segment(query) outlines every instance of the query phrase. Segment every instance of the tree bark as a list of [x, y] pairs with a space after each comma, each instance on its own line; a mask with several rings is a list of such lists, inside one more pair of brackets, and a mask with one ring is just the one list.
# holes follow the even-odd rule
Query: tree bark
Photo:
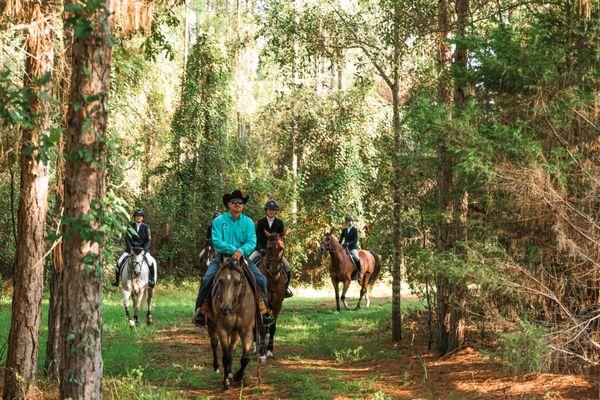
[[100, 244], [99, 219], [92, 212], [103, 212], [98, 202], [104, 198], [105, 158], [105, 144], [108, 118], [106, 105], [108, 93], [112, 55], [108, 18], [110, 6], [110, 0], [97, 3], [99, 7], [77, 17], [87, 19], [91, 25], [90, 33], [73, 38], [71, 86], [65, 148], [66, 158], [63, 236], [65, 243], [63, 254], [61, 329], [62, 336], [60, 397], [78, 399], [100, 399], [103, 363], [101, 350], [102, 324], [100, 311], [102, 294], [102, 278]]
[[[437, 149], [438, 157], [438, 167], [437, 186], [438, 190], [437, 209], [439, 215], [436, 245], [439, 254], [450, 250], [452, 241], [451, 234], [452, 204], [450, 192], [452, 185], [452, 159], [448, 147], [448, 132], [440, 132]], [[447, 73], [451, 58], [450, 44], [446, 41], [449, 35], [450, 25], [450, 11], [448, 0], [438, 0], [438, 27], [439, 35], [437, 41], [437, 68], [439, 76], [438, 97], [438, 104], [449, 108], [451, 104], [451, 96]], [[439, 271], [436, 278], [436, 295], [437, 345], [439, 353], [444, 354], [448, 351], [448, 340], [450, 325], [450, 315], [449, 294], [451, 286], [445, 271]]]
[[[468, 194], [466, 190], [466, 181], [455, 176], [453, 185], [452, 196], [453, 213], [452, 223], [455, 251], [463, 261], [466, 255], [463, 243], [467, 241], [467, 224]], [[455, 283], [453, 290], [448, 343], [448, 352], [457, 349], [464, 343], [466, 302], [467, 291], [466, 282], [464, 278]], [[454, 81], [454, 106], [456, 115], [460, 116], [466, 104], [466, 90], [464, 78], [467, 66], [467, 49], [461, 45], [457, 45], [455, 53], [454, 64], [456, 73]], [[457, 32], [459, 36], [464, 36], [468, 15], [469, 0], [456, 0]], [[461, 132], [456, 132], [456, 143], [462, 142]], [[454, 166], [458, 160], [454, 160]]]
[[393, 231], [394, 251], [393, 286], [392, 323], [392, 332], [393, 340], [398, 341], [402, 339], [401, 295], [402, 273], [404, 269], [404, 256], [402, 244], [401, 219], [402, 197], [400, 183], [401, 175], [401, 171], [398, 158], [402, 151], [401, 142], [400, 102], [397, 84], [396, 82], [396, 87], [392, 88], [393, 106], [393, 124], [395, 153], [396, 157], [393, 162], [394, 176], [393, 188], [394, 214], [394, 227]]
[[400, 162], [400, 156], [403, 152], [401, 138], [400, 100], [399, 96], [400, 86], [401, 52], [402, 45], [400, 35], [400, 26], [402, 17], [400, 4], [396, 2], [394, 5], [393, 26], [393, 38], [394, 54], [391, 68], [392, 82], [390, 89], [392, 93], [393, 109], [394, 157], [393, 161], [394, 181], [393, 179], [394, 223], [393, 237], [394, 243], [394, 268], [393, 279], [392, 332], [393, 340], [400, 341], [402, 337], [401, 296], [401, 289], [402, 275], [404, 268], [404, 256], [402, 242], [402, 223], [401, 219], [402, 205], [402, 197], [401, 186], [402, 172]]
[[26, 46], [27, 56], [25, 70], [24, 86], [29, 93], [28, 112], [33, 124], [22, 131], [20, 158], [20, 192], [16, 267], [14, 277], [14, 289], [12, 307], [12, 315], [4, 387], [4, 399], [24, 399], [35, 378], [39, 349], [39, 333], [41, 318], [41, 304], [43, 287], [46, 217], [49, 173], [47, 165], [40, 158], [39, 145], [50, 124], [50, 103], [44, 99], [42, 93], [50, 93], [50, 78], [45, 81], [41, 79], [52, 71], [54, 47], [51, 22], [47, 19], [52, 7], [46, 2], [40, 3], [31, 1], [26, 3], [30, 23]]
[[[44, 366], [45, 374], [54, 378], [59, 378], [61, 341], [60, 328], [62, 300], [61, 293], [61, 276], [63, 268], [63, 243], [61, 238], [55, 246], [52, 253], [50, 280], [50, 290], [48, 320], [48, 338], [46, 346], [46, 356]], [[70, 56], [73, 37], [73, 31], [68, 27], [64, 27], [62, 41], [63, 45], [58, 63], [60, 84], [58, 90], [60, 95], [61, 113], [63, 128], [67, 128], [68, 104], [68, 98], [70, 90], [70, 67], [71, 61]], [[60, 221], [63, 215], [64, 201], [64, 160], [62, 156], [64, 149], [64, 138], [62, 134], [58, 144], [59, 155], [56, 162], [55, 181], [55, 214]]]

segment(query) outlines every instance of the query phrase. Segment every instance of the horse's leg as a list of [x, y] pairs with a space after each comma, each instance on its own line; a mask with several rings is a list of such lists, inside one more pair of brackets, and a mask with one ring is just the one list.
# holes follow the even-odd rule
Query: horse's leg
[[244, 334], [241, 339], [242, 354], [240, 362], [240, 367], [238, 371], [234, 374], [233, 378], [237, 383], [243, 379], [245, 369], [248, 364], [250, 360], [250, 352], [252, 341], [252, 333], [253, 329], [248, 329]]
[[332, 282], [334, 289], [335, 293], [336, 307], [336, 312], [340, 313], [339, 296], [339, 281], [334, 277], [332, 277]]
[[219, 342], [215, 331], [216, 327], [210, 318], [207, 322], [207, 329], [210, 337], [211, 347], [213, 355], [213, 372], [218, 374], [219, 372], [218, 351], [217, 347]]
[[274, 322], [274, 323], [270, 325], [269, 330], [269, 343], [267, 347], [267, 357], [273, 357], [274, 341], [275, 334], [277, 321]]
[[141, 297], [141, 294], [137, 294], [133, 296], [134, 310], [134, 317], [135, 325], [138, 325], [139, 323], [139, 313]]
[[360, 286], [361, 286], [360, 290], [360, 294], [359, 299], [355, 308], [355, 310], [361, 309], [360, 308], [360, 306], [363, 296], [365, 296], [368, 283], [368, 277], [365, 275], [362, 282], [359, 282]]
[[341, 297], [342, 302], [345, 308], [345, 309], [349, 309], [349, 306], [346, 300], [346, 294], [348, 290], [351, 281], [349, 280], [351, 279], [345, 279], [343, 283], [343, 289]]
[[153, 323], [152, 314], [152, 306], [153, 288], [147, 288], [146, 296], [147, 298], [147, 325], [151, 325]]
[[259, 335], [260, 337], [259, 348], [260, 362], [265, 364], [267, 356], [266, 354], [267, 352], [266, 345], [266, 337], [268, 329], [267, 327], [262, 326], [261, 328], [260, 326], [260, 331]]
[[230, 343], [230, 337], [225, 331], [221, 330], [219, 333], [219, 341], [221, 342], [222, 356], [222, 363], [224, 370], [223, 387], [224, 391], [229, 389], [230, 381], [230, 377], [232, 366], [232, 357], [233, 359]]
[[131, 315], [129, 307], [129, 299], [131, 295], [130, 291], [123, 290], [123, 302], [125, 309], [126, 317], [130, 326], [134, 326], [134, 323], [131, 317]]

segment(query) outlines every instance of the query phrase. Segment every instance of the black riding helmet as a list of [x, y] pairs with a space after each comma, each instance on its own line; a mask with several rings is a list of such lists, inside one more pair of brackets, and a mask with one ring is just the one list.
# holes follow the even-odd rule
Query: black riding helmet
[[141, 216], [144, 217], [144, 212], [140, 209], [136, 209], [133, 215], [135, 216], [133, 217], [137, 216]]
[[345, 223], [346, 222], [354, 221], [353, 217], [350, 215], [346, 215], [345, 219]]
[[279, 210], [279, 206], [277, 202], [276, 201], [271, 199], [272, 200], [267, 201], [267, 202], [265, 205], [265, 211], [268, 210], [273, 210], [277, 211]]

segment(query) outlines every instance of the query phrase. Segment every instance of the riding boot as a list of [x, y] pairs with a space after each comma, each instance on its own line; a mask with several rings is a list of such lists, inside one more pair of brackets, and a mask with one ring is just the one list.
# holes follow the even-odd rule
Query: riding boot
[[291, 271], [285, 271], [285, 269], [284, 269], [286, 276], [286, 289], [285, 298], [288, 298], [293, 296], [293, 294], [289, 287], [291, 279]]
[[196, 326], [200, 327], [204, 327], [206, 324], [206, 316], [208, 312], [208, 301], [205, 301], [202, 305], [201, 307], [197, 308], [193, 316], [192, 321]]
[[149, 276], [148, 285], [150, 288], [154, 288], [156, 283], [155, 276], [156, 278], [156, 268], [155, 264], [151, 264], [149, 270]]
[[120, 278], [121, 266], [117, 261], [115, 272], [115, 277], [113, 281], [112, 280], [112, 285], [116, 287], [118, 286]]
[[262, 298], [259, 295], [258, 304], [259, 312], [262, 318], [262, 322], [263, 326], [268, 326], [275, 322], [275, 319], [271, 311], [265, 304]]
[[357, 280], [361, 280], [362, 279], [361, 262], [358, 258], [356, 261], [357, 273]]

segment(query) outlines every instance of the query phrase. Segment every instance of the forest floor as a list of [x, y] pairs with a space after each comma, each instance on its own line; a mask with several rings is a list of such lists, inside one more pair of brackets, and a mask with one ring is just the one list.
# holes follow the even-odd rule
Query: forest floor
[[[116, 293], [106, 293], [103, 315], [104, 321], [104, 373], [103, 398], [115, 399], [383, 399], [598, 399], [598, 389], [591, 381], [581, 376], [531, 373], [516, 375], [507, 371], [506, 366], [469, 347], [441, 358], [427, 350], [427, 336], [421, 311], [424, 306], [409, 296], [404, 301], [404, 341], [395, 345], [390, 338], [391, 301], [389, 297], [375, 297], [371, 308], [334, 314], [334, 303], [327, 291], [300, 290], [295, 297], [286, 300], [278, 325], [274, 356], [260, 370], [262, 382], [258, 382], [256, 361], [249, 365], [243, 386], [235, 384], [226, 394], [221, 389], [222, 376], [212, 373], [212, 356], [206, 331], [196, 328], [189, 322], [197, 289], [191, 285], [177, 287], [164, 285], [157, 289], [154, 313], [155, 324], [150, 327], [142, 325], [133, 330], [127, 327], [120, 298]], [[41, 378], [31, 392], [31, 399], [57, 398], [57, 385]], [[10, 301], [0, 298], [0, 350], [8, 335]], [[3, 366], [6, 354], [0, 351]], [[235, 359], [234, 369], [239, 363], [239, 354]], [[385, 295], [385, 289], [374, 294]]]

